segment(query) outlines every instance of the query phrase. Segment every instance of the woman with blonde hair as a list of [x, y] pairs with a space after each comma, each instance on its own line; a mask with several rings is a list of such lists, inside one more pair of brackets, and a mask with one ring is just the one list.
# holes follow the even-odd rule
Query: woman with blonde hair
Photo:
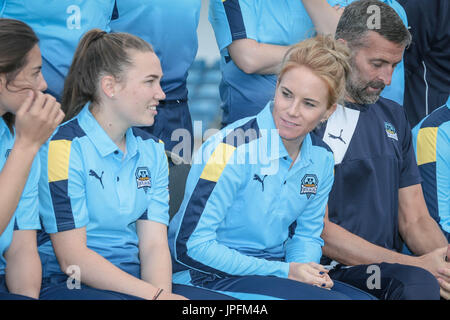
[[320, 238], [328, 195], [333, 183], [333, 156], [330, 148], [309, 133], [321, 122], [325, 121], [333, 112], [339, 99], [343, 96], [346, 78], [349, 73], [349, 52], [346, 47], [327, 36], [317, 36], [293, 46], [286, 54], [277, 81], [275, 97], [257, 116], [242, 119], [226, 127], [206, 142], [197, 154], [186, 184], [186, 193], [180, 209], [171, 222], [169, 228], [169, 244], [174, 261], [174, 282], [210, 289], [241, 299], [372, 299], [370, 295], [345, 284], [332, 281], [324, 267], [319, 264], [323, 242]]

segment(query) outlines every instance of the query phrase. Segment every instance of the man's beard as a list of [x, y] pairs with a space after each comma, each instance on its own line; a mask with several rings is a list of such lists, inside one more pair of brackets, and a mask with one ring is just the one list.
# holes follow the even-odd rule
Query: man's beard
[[[346, 85], [346, 90], [347, 95], [353, 99], [356, 103], [361, 104], [373, 104], [378, 100], [381, 93], [385, 86], [384, 81], [366, 81], [362, 80], [361, 74], [357, 66], [352, 63], [352, 74], [348, 77]], [[381, 90], [373, 92], [368, 92], [367, 89], [370, 87]]]

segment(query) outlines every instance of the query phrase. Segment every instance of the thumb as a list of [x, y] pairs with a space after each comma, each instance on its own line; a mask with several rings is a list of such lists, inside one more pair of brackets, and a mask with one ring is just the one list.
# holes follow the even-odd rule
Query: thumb
[[437, 255], [442, 257], [444, 260], [448, 252], [448, 246], [445, 247], [439, 248], [434, 251]]

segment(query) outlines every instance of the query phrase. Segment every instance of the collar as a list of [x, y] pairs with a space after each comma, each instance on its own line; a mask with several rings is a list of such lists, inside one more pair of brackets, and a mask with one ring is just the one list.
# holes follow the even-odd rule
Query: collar
[[[94, 145], [101, 155], [103, 157], [105, 157], [112, 153], [116, 152], [123, 153], [107, 134], [89, 110], [90, 102], [88, 102], [83, 108], [77, 117], [80, 125], [90, 140]], [[137, 143], [136, 138], [133, 133], [131, 126], [126, 133], [126, 138], [127, 156], [130, 157], [134, 156], [137, 152]]]
[[364, 112], [368, 110], [371, 105], [369, 104], [361, 104], [345, 101], [344, 102], [344, 107], [355, 110], [362, 112]]
[[[261, 132], [260, 145], [267, 146], [266, 154], [268, 154], [268, 159], [272, 161], [286, 157], [290, 157], [284, 145], [275, 125], [272, 113], [273, 111], [273, 101], [270, 101], [260, 113], [256, 116], [257, 122]], [[307, 134], [303, 140], [299, 156], [296, 160], [294, 166], [300, 165], [301, 168], [313, 162], [311, 155], [312, 142], [311, 139], [310, 134]]]
[[7, 130], [7, 126], [2, 116], [0, 116], [0, 137], [2, 137], [4, 133], [5, 130]]
[[7, 125], [2, 116], [0, 116], [0, 137], [2, 137], [4, 135], [8, 135], [8, 137], [12, 137], [13, 136], [10, 131]]

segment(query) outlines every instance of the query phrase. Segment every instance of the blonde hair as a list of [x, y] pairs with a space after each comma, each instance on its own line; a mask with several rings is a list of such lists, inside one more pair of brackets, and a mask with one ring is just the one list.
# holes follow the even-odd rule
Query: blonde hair
[[291, 47], [284, 57], [278, 77], [278, 83], [280, 82], [284, 74], [289, 70], [295, 67], [303, 66], [309, 69], [326, 83], [328, 88], [328, 102], [327, 109], [336, 103], [342, 102], [344, 96], [346, 81], [351, 69], [349, 61], [350, 59], [350, 51], [345, 44], [334, 39], [328, 35], [317, 35], [316, 37], [305, 40]]

